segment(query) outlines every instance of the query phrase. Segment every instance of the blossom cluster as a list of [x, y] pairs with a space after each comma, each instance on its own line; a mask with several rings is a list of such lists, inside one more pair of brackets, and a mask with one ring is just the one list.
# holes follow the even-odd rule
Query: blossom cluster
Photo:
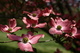
[[[28, 34], [22, 34], [22, 36], [19, 36], [13, 33], [21, 29], [23, 29], [23, 28], [16, 25], [18, 24], [16, 18], [12, 18], [8, 20], [8, 25], [6, 25], [0, 24], [0, 31], [5, 32], [7, 33], [7, 37], [11, 40], [13, 41], [17, 41], [18, 43], [18, 48], [19, 46], [20, 50], [25, 51], [34, 52], [34, 50], [32, 46], [32, 44], [34, 44], [38, 43], [38, 42], [40, 38], [44, 38], [44, 36], [47, 37], [43, 34], [40, 34], [34, 35], [35, 29], [37, 28], [47, 31], [48, 34], [49, 32], [49, 36], [51, 36], [54, 41], [55, 39], [55, 42], [59, 42], [59, 44], [61, 44], [68, 50], [72, 48], [76, 51], [76, 50], [79, 51], [80, 51], [80, 40], [79, 42], [80, 38], [80, 19], [76, 17], [78, 17], [78, 15], [71, 16], [68, 14], [64, 14], [64, 15], [61, 13], [56, 12], [53, 7], [50, 3], [50, 2], [55, 3], [55, 0], [43, 0], [43, 1], [41, 4], [39, 1], [35, 2], [36, 1], [32, 2], [34, 1], [25, 0], [25, 5], [21, 10], [23, 11], [19, 12], [24, 15], [26, 15], [21, 17], [21, 21], [25, 24], [25, 28], [28, 29], [29, 29], [31, 30], [26, 33]], [[38, 5], [43, 4], [44, 6], [42, 8]], [[14, 11], [12, 10], [17, 11], [17, 7], [16, 10], [14, 9], [9, 9], [13, 11], [10, 12]], [[57, 49], [58, 53], [59, 53], [59, 49]], [[9, 7], [8, 5], [7, 7]], [[37, 3], [38, 2], [40, 3]], [[76, 20], [77, 19], [79, 20]]]
[[41, 37], [44, 37], [44, 35], [42, 34], [35, 35], [30, 31], [27, 32], [27, 34], [22, 34], [22, 36], [21, 37], [13, 34], [9, 34], [15, 32], [21, 29], [21, 27], [16, 27], [17, 23], [16, 24], [16, 19], [14, 17], [13, 19], [9, 19], [9, 27], [8, 25], [4, 25], [0, 24], [0, 30], [3, 32], [7, 32], [8, 33], [7, 36], [10, 40], [14, 41], [18, 41], [18, 45], [21, 50], [24, 51], [29, 51], [33, 52], [33, 48], [32, 48], [31, 44], [36, 44]]

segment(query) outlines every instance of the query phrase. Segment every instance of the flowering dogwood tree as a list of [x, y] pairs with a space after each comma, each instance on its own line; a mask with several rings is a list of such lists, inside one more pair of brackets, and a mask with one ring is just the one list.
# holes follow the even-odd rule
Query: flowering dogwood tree
[[[12, 41], [6, 42], [0, 42], [1, 43], [9, 43], [15, 41], [18, 43], [18, 46], [21, 51], [26, 51], [24, 52], [30, 51], [28, 52], [33, 52], [37, 53], [33, 47], [32, 44], [47, 42], [45, 41], [47, 40], [43, 41], [39, 41], [40, 37], [41, 38], [47, 37], [43, 34], [40, 34], [34, 35], [34, 32], [37, 32], [35, 33], [40, 32], [35, 29], [38, 28], [44, 31], [49, 34], [50, 38], [51, 37], [53, 38], [47, 41], [54, 41], [63, 46], [64, 47], [66, 48], [64, 49], [70, 50], [74, 53], [80, 53], [80, 22], [79, 24], [80, 20], [80, 1], [70, 0], [72, 1], [68, 0], [70, 1], [64, 0], [0, 0], [0, 20], [1, 22], [0, 27], [0, 31], [8, 33], [6, 34], [6, 38], [7, 37]], [[17, 19], [19, 19], [24, 23], [26, 31], [28, 29], [30, 30], [26, 33], [28, 34], [22, 34], [22, 36], [19, 36], [14, 33], [15, 32], [24, 28], [21, 26], [17, 26], [18, 22], [17, 24]], [[59, 50], [61, 49], [57, 49], [54, 53], [63, 53]], [[8, 20], [8, 26], [7, 24], [3, 24], [4, 20], [5, 21]]]

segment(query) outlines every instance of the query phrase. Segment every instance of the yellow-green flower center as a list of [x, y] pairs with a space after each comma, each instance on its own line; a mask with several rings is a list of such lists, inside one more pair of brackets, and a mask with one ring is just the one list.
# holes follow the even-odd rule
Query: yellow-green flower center
[[24, 42], [22, 43], [27, 43], [28, 42], [28, 38], [24, 37], [22, 41]]
[[34, 17], [37, 15], [34, 13], [31, 15]]
[[57, 30], [61, 30], [62, 27], [59, 25], [57, 26]]
[[10, 29], [9, 27], [8, 31], [12, 31], [11, 27]]

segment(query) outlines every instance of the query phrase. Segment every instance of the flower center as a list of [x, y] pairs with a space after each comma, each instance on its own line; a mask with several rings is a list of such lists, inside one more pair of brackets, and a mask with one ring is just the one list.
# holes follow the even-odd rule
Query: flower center
[[62, 27], [59, 25], [57, 26], [57, 30], [61, 30]]
[[31, 15], [34, 17], [37, 15], [34, 13]]
[[22, 43], [27, 43], [28, 42], [28, 38], [24, 37], [22, 41], [24, 42]]
[[10, 29], [9, 27], [8, 31], [12, 31], [11, 27]]

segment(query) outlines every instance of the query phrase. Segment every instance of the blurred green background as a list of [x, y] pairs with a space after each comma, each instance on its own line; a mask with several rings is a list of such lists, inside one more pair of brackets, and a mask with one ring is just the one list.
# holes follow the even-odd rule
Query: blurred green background
[[[72, 53], [70, 51], [66, 50], [64, 49], [66, 48], [64, 48], [58, 44], [53, 41], [49, 41], [51, 42], [38, 43], [32, 46], [37, 49], [37, 53], [54, 53], [54, 50], [55, 52], [58, 47], [63, 53]], [[9, 42], [11, 43], [0, 43], [0, 53], [25, 53], [19, 50], [18, 49], [17, 42]], [[48, 34], [43, 31], [39, 29], [37, 30], [39, 31], [38, 34], [45, 34], [45, 37], [40, 39], [40, 41], [48, 40], [52, 38], [48, 36]], [[0, 40], [1, 42], [4, 41], [8, 41], [10, 40], [6, 37], [6, 33], [2, 32], [0, 32]], [[16, 34], [20, 36], [22, 34], [26, 34], [27, 30], [23, 29], [18, 31], [14, 34]], [[28, 53], [27, 51], [26, 53]], [[36, 34], [36, 33], [35, 32], [35, 34]]]

